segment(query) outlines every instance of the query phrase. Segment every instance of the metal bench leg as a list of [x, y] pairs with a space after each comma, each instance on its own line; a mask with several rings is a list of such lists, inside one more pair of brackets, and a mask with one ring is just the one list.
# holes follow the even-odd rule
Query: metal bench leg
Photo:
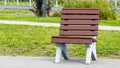
[[[93, 42], [92, 45], [92, 60], [96, 60], [97, 59], [96, 48], [96, 42]], [[96, 39], [96, 36], [91, 37], [94, 39]]]
[[96, 42], [93, 42], [92, 45], [92, 60], [97, 60], [96, 48]]
[[57, 48], [56, 47], [56, 52], [55, 63], [61, 62], [60, 61], [62, 50], [61, 44], [56, 44]]
[[69, 59], [68, 54], [67, 48], [67, 44], [62, 44], [62, 54], [65, 60], [68, 60]]
[[88, 44], [86, 50], [86, 64], [90, 64], [91, 63], [91, 59], [92, 49], [91, 45], [92, 47], [92, 44]]

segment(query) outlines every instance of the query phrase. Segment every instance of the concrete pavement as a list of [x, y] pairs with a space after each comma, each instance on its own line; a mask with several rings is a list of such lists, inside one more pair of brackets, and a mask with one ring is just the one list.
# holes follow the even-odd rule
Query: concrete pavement
[[23, 25], [27, 25], [38, 26], [42, 26], [49, 27], [50, 26], [55, 27], [59, 27], [61, 25], [57, 23], [53, 23], [41, 22], [31, 22], [19, 21], [12, 21], [4, 20], [0, 20], [0, 23], [3, 24], [14, 24]]
[[[41, 22], [37, 23], [39, 22], [30, 22], [16, 21], [10, 21], [4, 20], [0, 20], [0, 23], [3, 24], [13, 24], [26, 25], [39, 26], [52, 27], [59, 27], [61, 25], [57, 23], [53, 23]], [[120, 31], [120, 26], [99, 26], [99, 29], [102, 30], [116, 30]]]
[[91, 61], [93, 62], [89, 65], [84, 64], [85, 59], [75, 58], [70, 58], [70, 60], [66, 61], [62, 59], [62, 60], [61, 62], [56, 64], [54, 62], [53, 64], [54, 58], [50, 57], [27, 57], [19, 56], [15, 57], [9, 56], [0, 56], [0, 68], [120, 68], [120, 60], [118, 59], [99, 59], [96, 61]]

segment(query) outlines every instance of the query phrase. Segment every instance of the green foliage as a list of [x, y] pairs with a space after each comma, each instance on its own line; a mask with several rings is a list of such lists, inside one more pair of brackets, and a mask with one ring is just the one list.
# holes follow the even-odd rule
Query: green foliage
[[58, 2], [63, 4], [65, 0], [58, 0]]
[[116, 19], [115, 14], [115, 10], [114, 6], [110, 3], [106, 1], [102, 0], [93, 1], [89, 0], [66, 0], [64, 3], [64, 7], [67, 8], [99, 8], [100, 10], [100, 19], [106, 19], [104, 20], [109, 19], [111, 20]]
[[60, 11], [55, 11], [52, 16], [56, 17], [60, 17], [61, 15]]

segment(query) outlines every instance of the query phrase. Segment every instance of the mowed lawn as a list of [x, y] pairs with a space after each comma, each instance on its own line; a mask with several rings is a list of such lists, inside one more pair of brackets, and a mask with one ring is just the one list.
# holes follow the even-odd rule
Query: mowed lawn
[[[60, 28], [54, 27], [48, 27], [34, 26], [18, 25], [10, 25], [0, 24], [0, 55], [4, 55], [17, 56], [55, 56], [55, 52], [56, 48], [54, 43], [51, 43], [51, 36], [56, 35], [58, 35], [59, 29]], [[99, 34], [97, 38], [97, 51], [98, 57], [103, 57], [116, 58], [120, 58], [120, 31], [103, 31], [99, 30]], [[70, 56], [77, 57], [85, 57], [85, 45], [77, 44], [70, 44], [69, 47], [69, 52]]]
[[32, 11], [26, 10], [12, 10], [8, 9], [10, 10], [6, 9], [0, 9], [0, 20], [11, 20], [15, 21], [13, 20], [20, 21], [24, 21], [37, 22], [46, 22], [59, 23], [60, 21], [60, 17], [37, 17]]
[[[3, 9], [0, 9], [0, 20], [11, 20], [24, 21], [37, 22], [43, 22], [56, 23], [60, 23], [60, 17], [38, 17], [32, 12], [28, 10], [11, 10], [5, 9], [7, 10]], [[99, 24], [101, 25], [112, 26], [120, 26], [120, 14], [116, 14], [116, 18], [118, 19], [114, 20], [99, 20]]]

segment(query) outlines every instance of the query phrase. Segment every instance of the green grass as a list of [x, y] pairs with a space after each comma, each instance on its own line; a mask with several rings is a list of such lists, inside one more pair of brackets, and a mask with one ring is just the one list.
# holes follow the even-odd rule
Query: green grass
[[99, 20], [99, 24], [101, 25], [108, 26], [120, 26], [120, 20]]
[[[33, 12], [26, 10], [8, 10], [0, 9], [0, 20], [11, 20], [24, 21], [37, 22], [46, 22], [59, 23], [60, 21], [60, 17], [39, 17], [35, 16]], [[117, 20], [100, 20], [100, 25], [104, 25], [115, 26], [120, 26], [120, 14], [115, 15], [117, 16]]]
[[51, 52], [51, 51], [55, 50], [55, 47], [51, 44], [50, 39], [51, 39], [51, 35], [53, 35], [56, 33], [52, 31], [56, 31], [57, 33], [57, 29], [55, 28], [50, 27], [52, 28], [45, 27], [47, 28], [43, 27], [33, 26], [27, 26], [11, 25], [4, 25], [0, 24], [0, 55], [24, 55], [39, 56], [39, 55], [43, 56], [46, 55], [44, 56], [51, 55], [49, 54], [53, 55], [55, 53], [51, 54]]
[[[51, 43], [51, 36], [56, 35], [58, 35], [59, 29], [55, 27], [47, 27], [33, 26], [17, 25], [8, 25], [0, 24], [0, 55], [7, 55], [16, 56], [20, 55], [25, 56], [55, 56], [55, 49], [56, 51], [55, 44], [53, 43]], [[120, 43], [119, 41], [120, 39], [120, 31], [101, 31], [100, 29], [99, 34], [97, 40], [98, 40], [97, 45], [97, 49], [98, 57], [101, 57], [120, 58], [120, 45], [119, 47]], [[69, 44], [69, 52], [70, 56], [79, 57], [85, 57], [85, 46], [83, 45], [75, 45], [71, 44], [70, 46]]]
[[[17, 6], [16, 5], [17, 1], [16, 0], [12, 1], [14, 0], [11, 1], [7, 1], [7, 5]], [[19, 1], [19, 6], [29, 6], [29, 1], [23, 2]], [[0, 3], [0, 5], [4, 5], [4, 0], [1, 0]], [[35, 5], [34, 1], [33, 3], [32, 1], [32, 5]]]
[[116, 17], [118, 19], [114, 20], [102, 20], [98, 21], [100, 22], [100, 25], [105, 25], [116, 26], [120, 26], [120, 14], [117, 14]]
[[7, 10], [1, 9], [0, 12], [0, 20], [13, 20], [22, 21], [26, 21], [39, 22], [54, 22], [52, 23], [56, 22], [60, 22], [60, 17], [40, 17], [34, 16], [36, 15], [32, 12], [28, 10]]

